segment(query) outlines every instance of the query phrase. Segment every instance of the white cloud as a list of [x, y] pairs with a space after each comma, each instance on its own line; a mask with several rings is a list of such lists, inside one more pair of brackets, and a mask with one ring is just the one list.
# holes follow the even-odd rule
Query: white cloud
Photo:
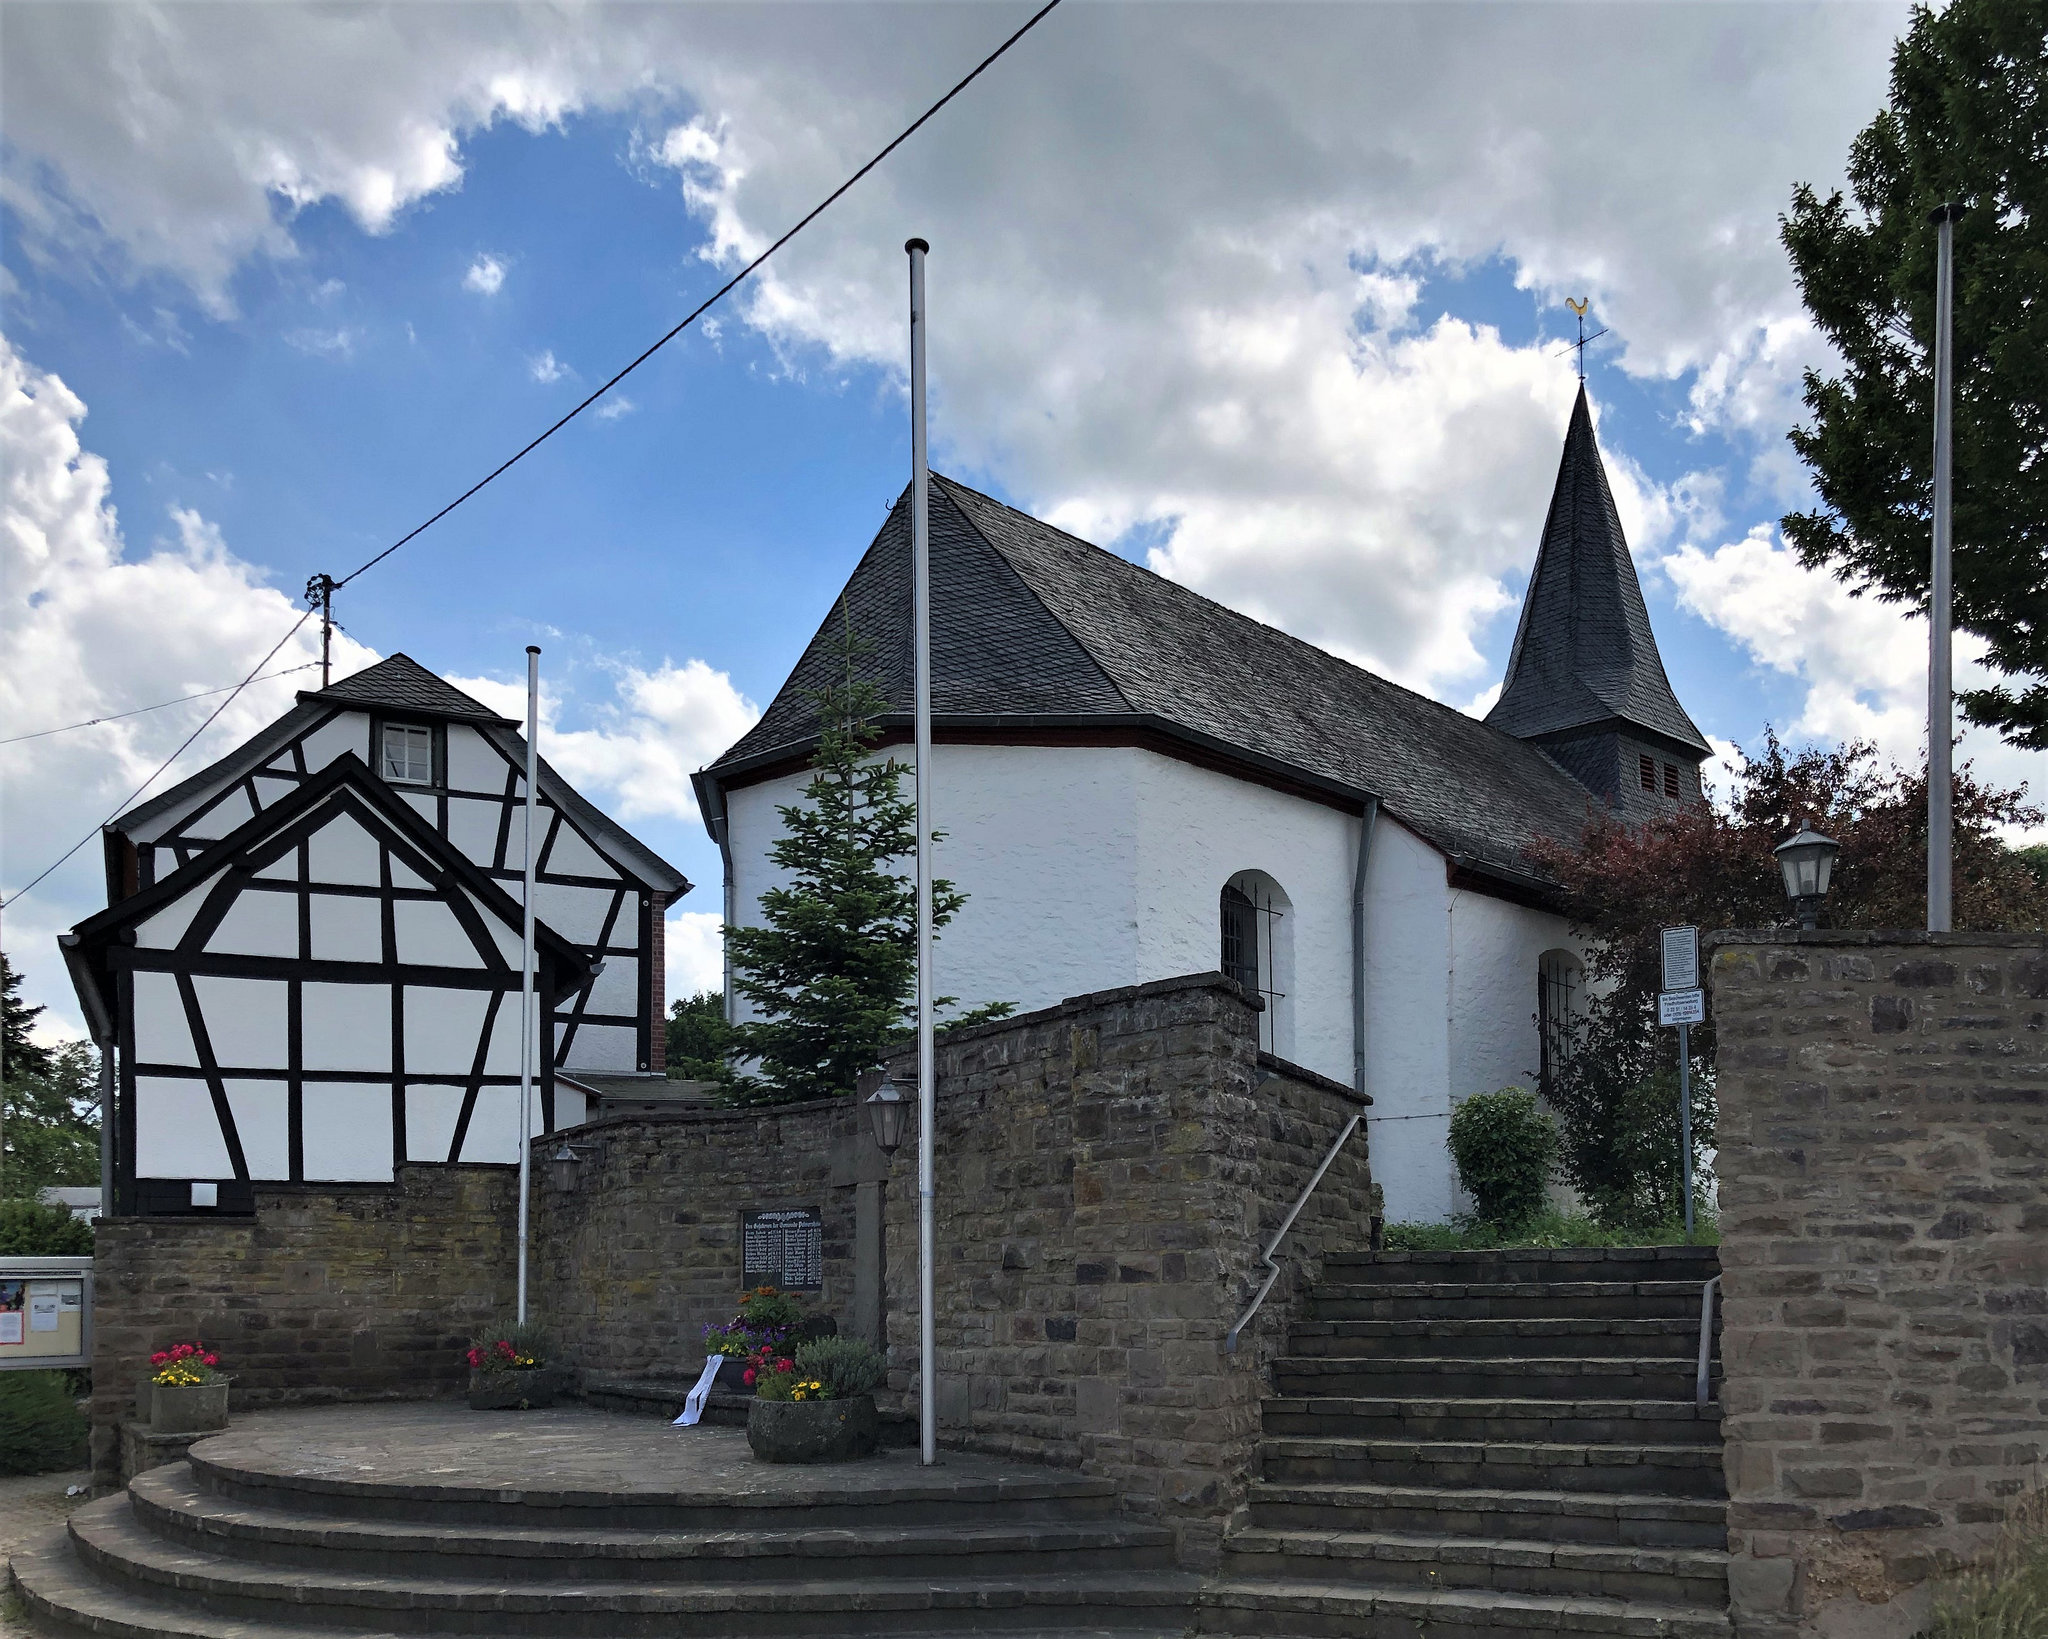
[[[759, 708], [735, 689], [728, 674], [692, 658], [679, 666], [667, 661], [652, 671], [626, 666], [614, 668], [614, 698], [597, 709], [595, 727], [565, 730], [557, 726], [563, 710], [561, 698], [543, 683], [541, 754], [580, 790], [611, 793], [606, 809], [625, 821], [660, 816], [691, 819], [697, 812], [688, 777], [734, 743], [759, 717]], [[523, 722], [526, 714], [525, 684], [488, 678], [450, 677], [449, 681], [511, 719]]]
[[666, 924], [666, 993], [670, 1003], [706, 990], [719, 990], [723, 983], [721, 917], [717, 912], [671, 911]]
[[[1927, 711], [1927, 631], [1924, 616], [1870, 597], [1856, 597], [1836, 577], [1805, 568], [1769, 526], [1760, 526], [1741, 539], [1707, 550], [1687, 543], [1661, 562], [1685, 606], [1725, 634], [1761, 667], [1798, 681], [1804, 691], [1797, 717], [1776, 727], [1785, 739], [1830, 742], [1864, 738], [1901, 766], [1918, 767], [1925, 759]], [[1980, 730], [1965, 730], [1960, 754], [1995, 784], [2031, 786], [2041, 797], [2048, 758], [2012, 748]], [[1960, 688], [1982, 684], [1984, 643], [1970, 633], [1955, 634], [1955, 684]]]
[[571, 372], [549, 350], [529, 360], [529, 368], [532, 379], [541, 384], [552, 384]]
[[286, 332], [284, 340], [296, 350], [316, 356], [336, 358], [348, 358], [353, 354], [358, 333], [346, 327], [324, 330], [305, 326]]
[[[228, 550], [216, 528], [196, 510], [173, 508], [174, 537], [137, 554], [123, 542], [104, 459], [83, 449], [77, 432], [86, 407], [60, 378], [39, 370], [0, 337], [0, 653], [0, 720], [23, 731], [75, 723], [235, 682], [285, 634], [304, 611]], [[0, 891], [12, 894], [100, 824], [220, 702], [218, 697], [0, 748]], [[55, 1017], [73, 1019], [53, 936], [105, 902], [97, 837], [39, 888], [6, 911], [8, 948]], [[165, 789], [287, 709], [307, 675], [298, 673], [248, 688], [152, 790]], [[308, 625], [271, 662], [272, 671], [317, 659], [317, 633]], [[376, 656], [337, 633], [337, 663], [352, 669]]]
[[598, 419], [606, 421], [614, 421], [634, 412], [637, 407], [634, 401], [615, 391], [596, 407], [594, 412]]
[[489, 255], [481, 255], [474, 260], [465, 273], [462, 283], [465, 290], [486, 296], [493, 296], [502, 288], [505, 277], [505, 267], [502, 261]]

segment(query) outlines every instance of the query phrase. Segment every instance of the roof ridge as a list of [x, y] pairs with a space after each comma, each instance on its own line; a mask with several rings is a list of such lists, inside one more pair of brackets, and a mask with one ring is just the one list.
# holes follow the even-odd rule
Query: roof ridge
[[[980, 497], [979, 492], [933, 471], [929, 476], [938, 481], [949, 505], [976, 537], [1007, 565], [1041, 610], [1092, 660], [1112, 691], [1128, 710], [1136, 713], [1138, 709], [1130, 700], [1125, 689], [1102, 665], [1081, 635], [1051, 607], [1023, 569], [980, 526], [951, 492], [955, 487]], [[1004, 504], [991, 497], [981, 496], [999, 506]]]
[[[1279, 637], [1287, 643], [1368, 679], [1374, 684], [1424, 704], [1468, 724], [1487, 729], [1505, 739], [1516, 739], [1467, 711], [1400, 683], [1283, 628], [1258, 619], [1147, 566], [1036, 517], [947, 476], [935, 472], [931, 475], [952, 489], [961, 490], [1041, 529], [1049, 531], [1171, 589], [1175, 595], [1188, 597], [1223, 613], [1232, 620]], [[989, 538], [975, 525], [976, 531], [985, 541]], [[1077, 636], [1085, 650], [1087, 644]], [[1037, 589], [1032, 587], [1034, 597], [1038, 596]], [[1006, 553], [1005, 562], [1013, 562]]]

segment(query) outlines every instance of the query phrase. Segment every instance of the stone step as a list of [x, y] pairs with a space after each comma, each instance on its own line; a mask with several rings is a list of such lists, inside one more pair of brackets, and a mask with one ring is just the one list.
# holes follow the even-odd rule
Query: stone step
[[1298, 1322], [1289, 1330], [1289, 1354], [1378, 1358], [1421, 1355], [1478, 1361], [1502, 1357], [1649, 1358], [1696, 1361], [1699, 1338], [1698, 1319], [1538, 1318], [1534, 1319], [1352, 1320]]
[[1504, 1592], [1601, 1597], [1720, 1609], [1727, 1603], [1727, 1554], [1722, 1550], [1567, 1544], [1391, 1532], [1369, 1533], [1255, 1527], [1235, 1533], [1225, 1542], [1221, 1574], [1226, 1577], [1341, 1582], [1379, 1587], [1474, 1588]]
[[1532, 1634], [1572, 1639], [1727, 1639], [1731, 1631], [1725, 1612], [1588, 1596], [1558, 1596], [1461, 1589], [1364, 1589], [1337, 1582], [1222, 1578], [1205, 1587], [1197, 1622], [1198, 1633], [1260, 1639], [1299, 1635], [1306, 1639], [1414, 1639], [1423, 1632], [1431, 1639], [1529, 1639]]
[[[90, 1575], [78, 1562], [65, 1529], [59, 1525], [13, 1552], [14, 1583], [41, 1632], [100, 1635], [104, 1639], [397, 1639], [396, 1630], [385, 1626], [313, 1624], [216, 1615], [198, 1609], [177, 1607], [132, 1594]], [[1182, 1639], [1185, 1629], [1181, 1611], [1169, 1619], [1134, 1627], [1052, 1626], [1009, 1630], [1011, 1639]], [[976, 1625], [926, 1631], [922, 1639], [969, 1639], [983, 1630]], [[851, 1639], [856, 1631], [823, 1624], [808, 1629], [814, 1639]], [[757, 1630], [735, 1627], [731, 1639]]]
[[520, 1635], [536, 1639], [632, 1639], [692, 1635], [798, 1635], [1093, 1628], [1170, 1627], [1192, 1598], [1199, 1579], [1179, 1571], [1074, 1572], [886, 1580], [827, 1576], [780, 1582], [590, 1580], [573, 1583], [507, 1584], [502, 1579], [292, 1568], [197, 1551], [157, 1538], [141, 1526], [124, 1495], [80, 1508], [68, 1522], [74, 1552], [85, 1569], [130, 1595], [222, 1615], [270, 1621], [295, 1619], [408, 1633]]
[[1721, 1445], [1721, 1414], [1719, 1406], [1698, 1407], [1693, 1402], [1615, 1399], [1574, 1401], [1505, 1397], [1490, 1398], [1309, 1396], [1265, 1399], [1261, 1410], [1264, 1434], [1359, 1438], [1504, 1440], [1509, 1442], [1552, 1441], [1595, 1444]]
[[1282, 1484], [1345, 1483], [1363, 1481], [1443, 1487], [1516, 1488], [1725, 1498], [1721, 1451], [1718, 1447], [1437, 1441], [1397, 1441], [1282, 1436], [1263, 1439], [1260, 1448], [1261, 1477]]
[[[1429, 1396], [1467, 1398], [1685, 1400], [1695, 1398], [1696, 1360], [1671, 1358], [1563, 1357], [1538, 1353], [1491, 1358], [1447, 1357], [1441, 1354], [1389, 1358], [1332, 1354], [1291, 1354], [1274, 1360], [1272, 1386], [1282, 1397], [1349, 1396]], [[1719, 1369], [1713, 1366], [1709, 1392], [1718, 1393]]]
[[1717, 1247], [1657, 1247], [1653, 1248], [1516, 1248], [1497, 1251], [1335, 1252], [1325, 1257], [1321, 1279], [1330, 1284], [1363, 1281], [1509, 1284], [1543, 1282], [1707, 1280], [1720, 1272]]
[[188, 1461], [202, 1488], [231, 1502], [354, 1519], [490, 1525], [516, 1521], [527, 1526], [648, 1530], [771, 1531], [868, 1524], [883, 1519], [895, 1526], [1007, 1523], [1115, 1517], [1115, 1490], [1111, 1481], [1050, 1469], [984, 1475], [963, 1464], [927, 1470], [898, 1455], [883, 1472], [868, 1464], [819, 1468], [794, 1479], [785, 1469], [769, 1489], [752, 1490], [705, 1481], [659, 1486], [637, 1483], [561, 1485], [511, 1490], [485, 1476], [466, 1479], [452, 1469], [408, 1470], [387, 1458], [359, 1471], [277, 1460], [267, 1446], [229, 1433], [195, 1445]]
[[1469, 1285], [1389, 1282], [1327, 1283], [1316, 1288], [1304, 1307], [1309, 1320], [1381, 1319], [1566, 1318], [1692, 1318], [1696, 1323], [1701, 1304], [1701, 1282], [1674, 1281], [1528, 1283]]
[[1725, 1550], [1727, 1503], [1718, 1499], [1557, 1490], [1396, 1485], [1391, 1483], [1295, 1484], [1263, 1480], [1252, 1483], [1247, 1498], [1251, 1525], [1262, 1528], [1453, 1535], [1484, 1539]]
[[883, 1520], [860, 1526], [757, 1531], [732, 1528], [651, 1532], [614, 1528], [362, 1520], [234, 1501], [204, 1489], [184, 1464], [139, 1475], [128, 1490], [137, 1523], [168, 1542], [209, 1553], [312, 1569], [368, 1570], [400, 1577], [480, 1577], [532, 1582], [570, 1579], [646, 1581], [798, 1581], [839, 1570], [866, 1578], [1023, 1574], [1044, 1571], [1171, 1569], [1173, 1533], [1161, 1526], [1112, 1519], [906, 1526]]

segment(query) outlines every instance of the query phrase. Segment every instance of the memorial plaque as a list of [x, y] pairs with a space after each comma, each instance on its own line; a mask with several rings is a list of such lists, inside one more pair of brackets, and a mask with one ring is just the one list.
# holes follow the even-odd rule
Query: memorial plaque
[[748, 1289], [769, 1284], [786, 1291], [822, 1291], [822, 1219], [815, 1210], [800, 1207], [742, 1211], [743, 1286]]

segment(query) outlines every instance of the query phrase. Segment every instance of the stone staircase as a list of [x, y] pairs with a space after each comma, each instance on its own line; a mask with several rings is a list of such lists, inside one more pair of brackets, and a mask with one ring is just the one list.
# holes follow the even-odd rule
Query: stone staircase
[[1198, 1619], [1201, 1632], [1249, 1636], [1324, 1635], [1361, 1639], [1512, 1639], [1596, 1635], [1648, 1639], [1727, 1639], [1725, 1503], [1718, 1404], [1694, 1404], [1701, 1286], [1719, 1270], [1713, 1249], [1648, 1249], [1366, 1254], [1332, 1257], [1275, 1373], [1246, 1520], [1226, 1540], [1221, 1573], [1205, 1588]]
[[[1199, 1579], [1174, 1568], [1171, 1532], [1119, 1517], [1110, 1482], [953, 1453], [935, 1470], [902, 1453], [837, 1468], [774, 1469], [750, 1462], [738, 1430], [669, 1431], [662, 1424], [585, 1412], [502, 1414], [497, 1451], [477, 1458], [473, 1433], [458, 1465], [431, 1439], [430, 1407], [290, 1414], [298, 1442], [234, 1431], [198, 1444], [187, 1461], [140, 1474], [124, 1492], [90, 1504], [13, 1558], [17, 1587], [40, 1628], [129, 1639], [368, 1639], [420, 1633], [612, 1639], [646, 1636], [1034, 1635], [1062, 1639], [1162, 1639], [1183, 1634]], [[335, 1431], [380, 1418], [388, 1434], [373, 1445], [320, 1435], [320, 1417]], [[567, 1443], [580, 1437], [601, 1447], [583, 1454]]]

